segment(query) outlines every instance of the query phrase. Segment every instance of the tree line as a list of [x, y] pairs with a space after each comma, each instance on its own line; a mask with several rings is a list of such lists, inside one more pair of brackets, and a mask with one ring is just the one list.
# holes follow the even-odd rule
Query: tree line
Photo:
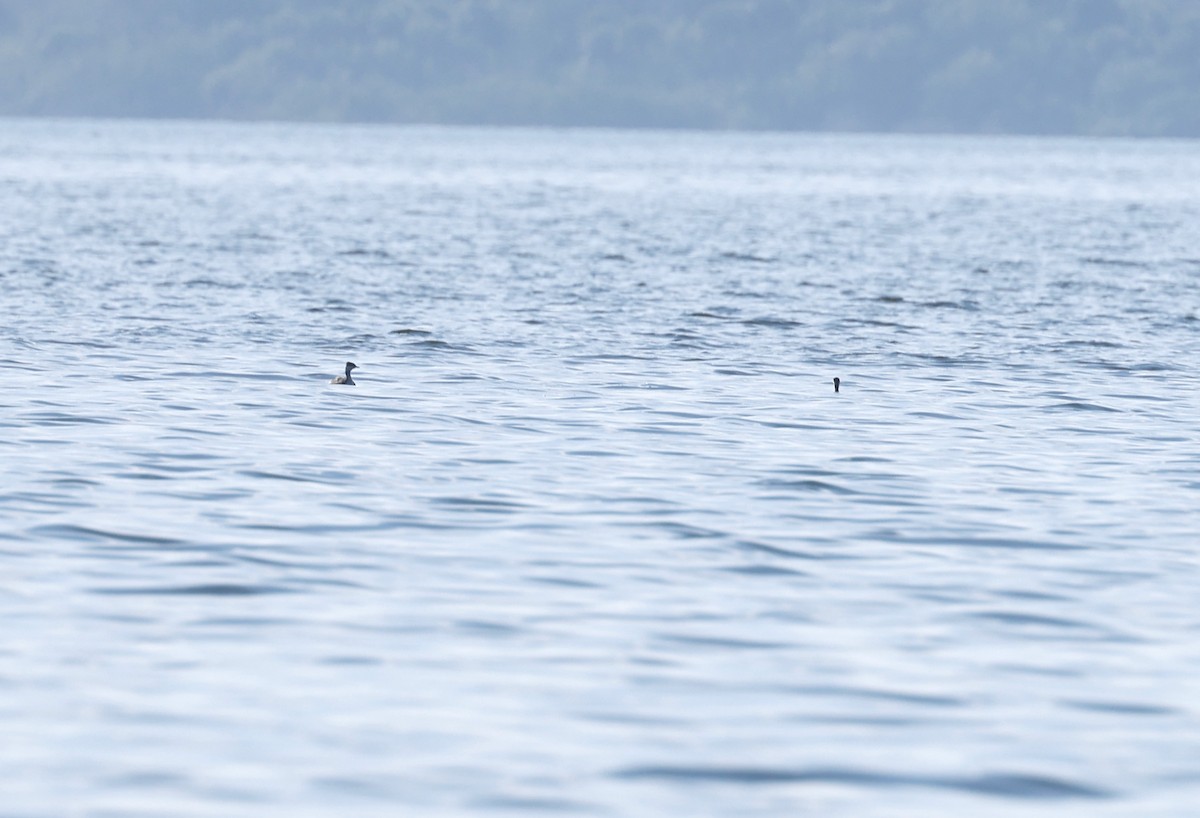
[[165, 117], [519, 125], [930, 132], [1200, 136], [1200, 4], [1190, 0], [592, 0], [139, 0], [0, 0], [0, 115]]

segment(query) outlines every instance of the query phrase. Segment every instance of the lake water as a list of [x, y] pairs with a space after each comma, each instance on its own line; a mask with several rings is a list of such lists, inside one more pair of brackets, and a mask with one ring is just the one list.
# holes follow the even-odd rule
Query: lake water
[[[1200, 796], [1200, 143], [924, 137], [819, 136], [0, 120], [0, 566], [0, 817], [605, 815], [612, 816], [1193, 816]], [[357, 387], [327, 384], [352, 360]]]

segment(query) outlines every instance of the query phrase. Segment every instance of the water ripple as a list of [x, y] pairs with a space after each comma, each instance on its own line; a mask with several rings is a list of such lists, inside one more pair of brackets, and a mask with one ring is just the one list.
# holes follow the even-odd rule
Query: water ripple
[[211, 583], [205, 584], [174, 586], [108, 587], [99, 587], [90, 589], [91, 593], [106, 595], [153, 596], [161, 595], [238, 597], [243, 596], [256, 596], [268, 594], [294, 593], [296, 589], [278, 585], [266, 584]]
[[1022, 800], [1108, 799], [1115, 797], [1110, 790], [1049, 776], [1023, 774], [991, 773], [974, 776], [951, 776], [907, 775], [852, 768], [798, 768], [698, 766], [638, 766], [621, 769], [614, 773], [618, 778], [752, 785], [807, 784], [838, 784], [875, 790], [902, 787], [918, 787], [961, 791], [975, 794]]

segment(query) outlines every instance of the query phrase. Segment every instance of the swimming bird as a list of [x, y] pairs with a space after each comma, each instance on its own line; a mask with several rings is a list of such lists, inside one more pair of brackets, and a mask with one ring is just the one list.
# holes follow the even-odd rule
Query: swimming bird
[[[835, 389], [835, 393], [840, 391], [840, 377], [833, 377], [833, 384]], [[347, 378], [348, 376], [348, 369], [347, 371]]]
[[357, 365], [351, 362], [347, 362], [345, 365], [345, 374], [337, 376], [330, 381], [331, 384], [346, 385], [356, 385], [351, 376], [351, 370], [357, 368]]

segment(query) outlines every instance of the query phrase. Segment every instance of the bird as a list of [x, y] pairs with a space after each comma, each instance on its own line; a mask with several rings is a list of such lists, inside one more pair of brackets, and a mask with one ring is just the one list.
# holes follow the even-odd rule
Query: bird
[[[840, 391], [840, 377], [834, 377], [833, 382], [834, 388], [836, 393]], [[348, 369], [347, 371], [347, 378], [348, 376]]]
[[356, 385], [351, 376], [351, 370], [357, 368], [357, 365], [351, 362], [346, 362], [345, 367], [345, 374], [334, 377], [330, 382], [331, 384], [346, 385]]

